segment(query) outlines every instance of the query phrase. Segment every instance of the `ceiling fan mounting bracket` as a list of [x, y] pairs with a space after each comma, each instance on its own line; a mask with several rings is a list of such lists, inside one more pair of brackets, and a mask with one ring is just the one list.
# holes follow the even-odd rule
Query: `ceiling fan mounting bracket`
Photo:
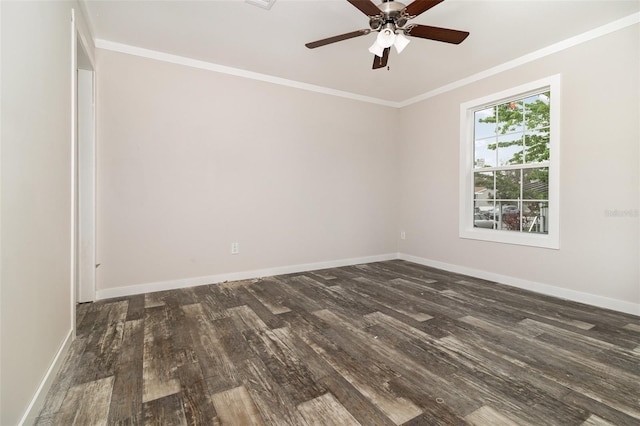
[[381, 4], [376, 6], [380, 10], [380, 14], [370, 16], [369, 24], [371, 29], [375, 31], [380, 31], [387, 24], [393, 24], [394, 28], [401, 29], [405, 25], [409, 18], [405, 11], [406, 7], [403, 3], [392, 0], [384, 0]]
[[390, 17], [395, 17], [400, 15], [405, 10], [406, 6], [402, 3], [397, 1], [392, 0], [383, 1], [378, 7], [385, 16]]

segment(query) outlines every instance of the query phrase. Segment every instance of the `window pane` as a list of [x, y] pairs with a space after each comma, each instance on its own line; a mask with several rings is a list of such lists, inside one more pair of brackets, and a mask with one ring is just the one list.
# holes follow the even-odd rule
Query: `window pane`
[[480, 214], [489, 219], [493, 219], [495, 215], [495, 199], [479, 199], [474, 202], [474, 213]]
[[550, 93], [549, 91], [526, 98], [524, 102], [524, 112], [526, 125], [527, 129], [537, 129], [545, 127], [549, 127], [550, 97]]
[[490, 229], [497, 229], [497, 223], [495, 220], [495, 193], [494, 186], [495, 172], [480, 172], [474, 174], [474, 189], [475, 193], [474, 198], [474, 215], [473, 219], [474, 227]]
[[494, 172], [475, 172], [474, 175], [474, 190], [476, 199], [481, 199], [494, 198]]
[[516, 132], [522, 132], [524, 129], [524, 102], [521, 100], [513, 100], [497, 106], [497, 111], [498, 131], [500, 134], [504, 134]]
[[497, 165], [496, 158], [497, 154], [495, 137], [491, 138], [476, 140], [475, 143], [475, 148], [474, 152], [475, 158], [475, 168], [494, 167]]
[[500, 166], [518, 164], [523, 164], [523, 133], [522, 133], [507, 135], [498, 137], [498, 165]]
[[514, 209], [502, 214], [502, 227], [498, 229], [520, 232], [521, 230], [520, 213], [519, 209], [515, 208]]
[[523, 200], [548, 200], [549, 196], [549, 188], [548, 183], [549, 173], [548, 168], [543, 168], [523, 169]]
[[544, 234], [548, 233], [548, 201], [543, 202], [523, 202], [523, 231], [533, 233], [542, 233]]
[[496, 135], [495, 112], [495, 107], [491, 107], [478, 111], [474, 112], [474, 139], [481, 139], [494, 136]]
[[498, 229], [514, 231], [521, 231], [521, 203], [517, 200], [500, 200], [495, 203], [498, 206], [496, 210], [502, 213], [496, 216], [497, 224]]
[[493, 204], [488, 208], [482, 204], [487, 202], [477, 202], [476, 204], [474, 216], [473, 221], [473, 226], [476, 228], [494, 229], [498, 229], [498, 222], [494, 218], [493, 210], [494, 210]]
[[514, 200], [516, 201], [520, 199], [520, 178], [521, 170], [510, 170], [506, 171], [500, 171], [496, 172], [496, 198], [507, 201]]
[[550, 147], [549, 128], [533, 131], [529, 131], [524, 135], [525, 153], [525, 162], [529, 164], [549, 161]]

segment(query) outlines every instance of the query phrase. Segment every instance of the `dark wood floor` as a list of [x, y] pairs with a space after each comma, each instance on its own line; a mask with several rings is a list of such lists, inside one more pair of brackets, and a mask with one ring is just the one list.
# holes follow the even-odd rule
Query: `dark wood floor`
[[539, 295], [398, 260], [385, 262], [148, 294], [81, 305], [77, 309], [78, 336], [46, 400], [38, 424], [83, 425], [105, 424], [210, 425], [395, 425], [640, 425], [640, 318]]

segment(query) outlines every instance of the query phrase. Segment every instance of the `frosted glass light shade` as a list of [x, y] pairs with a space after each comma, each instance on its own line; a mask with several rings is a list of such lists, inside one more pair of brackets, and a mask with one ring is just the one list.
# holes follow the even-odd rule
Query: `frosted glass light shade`
[[379, 57], [382, 57], [383, 55], [384, 48], [378, 44], [377, 39], [368, 50], [372, 53]]
[[392, 29], [388, 28], [383, 28], [379, 33], [377, 37], [376, 42], [383, 48], [389, 47], [394, 44], [395, 38], [396, 40], [396, 35]]
[[402, 34], [403, 33], [398, 33], [395, 38], [395, 40], [394, 45], [398, 53], [401, 53], [404, 49], [410, 42], [411, 41]]

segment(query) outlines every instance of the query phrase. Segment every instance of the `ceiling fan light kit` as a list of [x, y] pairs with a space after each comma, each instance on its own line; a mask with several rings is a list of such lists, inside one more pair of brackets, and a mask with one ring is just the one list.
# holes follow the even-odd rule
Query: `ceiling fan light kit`
[[333, 43], [368, 34], [373, 31], [378, 33], [375, 41], [368, 50], [375, 55], [372, 69], [377, 69], [385, 67], [387, 63], [390, 47], [395, 46], [397, 52], [401, 53], [410, 41], [406, 36], [416, 37], [455, 44], [461, 43], [469, 34], [468, 32], [416, 24], [407, 25], [408, 21], [440, 3], [445, 0], [415, 0], [407, 6], [398, 1], [390, 0], [383, 0], [380, 5], [376, 5], [370, 0], [346, 0], [369, 17], [369, 29], [360, 30], [308, 43], [305, 46], [311, 49]]
[[396, 49], [398, 53], [401, 53], [404, 49], [410, 42], [410, 40], [404, 36], [401, 32], [396, 34], [396, 33], [389, 29], [384, 29], [379, 32], [377, 37], [372, 46], [368, 50], [372, 53], [379, 57], [383, 56], [384, 49], [389, 47], [393, 45]]

